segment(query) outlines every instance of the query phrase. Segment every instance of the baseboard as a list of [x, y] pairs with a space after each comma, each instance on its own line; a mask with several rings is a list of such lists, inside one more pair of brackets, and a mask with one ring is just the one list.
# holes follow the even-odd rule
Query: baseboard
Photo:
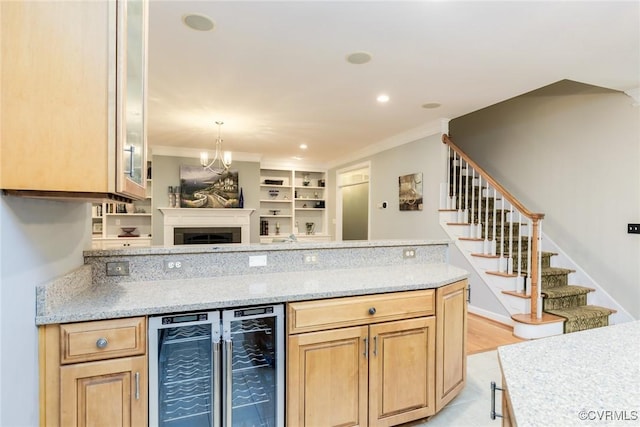
[[505, 316], [477, 307], [470, 305], [468, 305], [467, 309], [469, 313], [475, 314], [505, 325], [513, 328], [515, 322], [509, 317]]

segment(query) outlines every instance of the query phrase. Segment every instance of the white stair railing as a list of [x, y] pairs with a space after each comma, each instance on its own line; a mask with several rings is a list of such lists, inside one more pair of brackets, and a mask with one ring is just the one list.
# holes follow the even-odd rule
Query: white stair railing
[[[483, 255], [498, 258], [498, 274], [516, 277], [516, 291], [530, 297], [531, 317], [539, 319], [542, 315], [541, 280], [541, 252], [542, 221], [544, 214], [529, 211], [503, 187], [457, 147], [447, 135], [443, 135], [443, 142], [448, 145], [447, 187], [446, 208], [456, 212], [457, 223], [469, 224], [469, 238], [483, 240]], [[478, 199], [476, 205], [476, 175], [477, 177]], [[522, 233], [526, 230], [526, 238]]]

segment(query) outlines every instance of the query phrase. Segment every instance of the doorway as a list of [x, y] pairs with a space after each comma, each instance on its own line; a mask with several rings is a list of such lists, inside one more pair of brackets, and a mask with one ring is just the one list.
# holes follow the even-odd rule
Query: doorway
[[370, 164], [368, 163], [355, 165], [351, 167], [337, 171], [337, 221], [336, 233], [339, 240], [368, 240], [369, 236], [369, 227], [370, 223], [369, 212], [370, 187], [369, 183], [370, 169]]

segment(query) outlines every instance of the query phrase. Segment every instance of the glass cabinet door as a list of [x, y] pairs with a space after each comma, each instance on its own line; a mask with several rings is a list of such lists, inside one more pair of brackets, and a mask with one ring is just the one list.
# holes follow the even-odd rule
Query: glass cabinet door
[[146, 53], [147, 33], [147, 0], [129, 0], [118, 2], [118, 52], [117, 69], [118, 81], [117, 94], [119, 110], [117, 116], [118, 139], [117, 148], [119, 155], [120, 164], [118, 168], [118, 185], [121, 192], [141, 198], [145, 197], [146, 174], [146, 93], [147, 59]]

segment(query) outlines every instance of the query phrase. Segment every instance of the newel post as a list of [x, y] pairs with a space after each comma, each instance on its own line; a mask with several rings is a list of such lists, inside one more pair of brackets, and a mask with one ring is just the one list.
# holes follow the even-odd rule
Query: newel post
[[538, 288], [539, 286], [538, 280], [539, 276], [539, 272], [538, 268], [539, 264], [539, 232], [540, 234], [539, 225], [539, 218], [534, 217], [532, 221], [532, 232], [530, 253], [531, 259], [529, 260], [531, 285], [531, 306], [530, 315], [532, 320], [538, 318], [538, 297], [540, 293]]

